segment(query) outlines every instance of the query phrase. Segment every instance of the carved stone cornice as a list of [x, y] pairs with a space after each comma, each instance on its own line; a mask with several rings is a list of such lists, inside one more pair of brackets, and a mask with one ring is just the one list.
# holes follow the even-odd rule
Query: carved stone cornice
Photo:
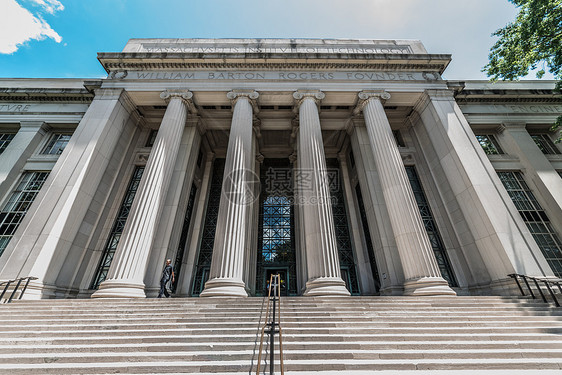
[[[389, 71], [418, 71], [430, 73], [433, 72], [440, 74], [444, 71], [447, 64], [438, 62], [432, 63], [427, 63], [412, 60], [396, 61], [396, 56], [392, 60], [376, 59], [370, 59], [366, 61], [329, 61], [315, 62], [306, 57], [306, 62], [296, 61], [274, 62], [270, 60], [269, 62], [223, 62], [222, 60], [201, 62], [191, 61], [179, 61], [170, 57], [168, 53], [166, 56], [156, 61], [102, 61], [102, 63], [109, 74], [114, 71], [119, 72], [110, 78], [117, 79], [123, 79], [126, 71], [147, 70], [151, 70], [184, 69], [188, 70], [199, 69], [203, 70], [208, 69], [236, 69], [240, 70], [247, 69], [252, 70], [256, 69], [263, 70], [336, 69], [370, 70]], [[172, 61], [160, 61], [168, 59]]]
[[54, 102], [67, 102], [90, 103], [94, 97], [93, 93], [84, 88], [66, 88], [62, 89], [54, 88], [0, 88], [0, 101], [15, 101]]
[[251, 104], [254, 114], [259, 113], [259, 107], [257, 101], [259, 94], [258, 92], [252, 89], [236, 89], [227, 93], [227, 97], [231, 102], [232, 111], [233, 111], [236, 103], [240, 98], [247, 98]]
[[299, 90], [293, 93], [293, 97], [295, 100], [295, 105], [293, 109], [293, 113], [298, 113], [299, 108], [304, 100], [310, 98], [314, 100], [319, 110], [320, 109], [321, 101], [325, 98], [325, 94], [319, 90]]
[[359, 99], [356, 107], [353, 111], [353, 114], [356, 115], [360, 113], [368, 102], [373, 99], [379, 100], [382, 104], [391, 97], [390, 93], [383, 90], [365, 90], [358, 93]]

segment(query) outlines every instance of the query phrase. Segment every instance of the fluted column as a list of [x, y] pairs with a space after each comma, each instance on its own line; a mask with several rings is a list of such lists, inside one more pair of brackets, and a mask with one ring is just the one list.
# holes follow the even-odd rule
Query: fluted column
[[397, 146], [381, 100], [389, 99], [391, 95], [386, 92], [362, 92], [358, 94], [360, 100], [358, 111], [363, 110], [367, 130], [379, 176], [395, 239], [405, 276], [404, 295], [452, 295], [456, 294], [442, 277], [425, 229]]
[[214, 244], [209, 278], [200, 297], [225, 296], [247, 296], [243, 279], [244, 256], [246, 243], [249, 241], [247, 227], [251, 224], [248, 213], [252, 203], [257, 197], [256, 189], [259, 181], [254, 172], [255, 155], [252, 148], [253, 137], [253, 106], [259, 94], [255, 91], [241, 90], [228, 92], [227, 97], [232, 100], [234, 109], [225, 164], [225, 170]]
[[328, 177], [317, 102], [326, 96], [321, 92], [304, 92], [296, 91], [293, 96], [298, 101], [299, 119], [299, 133], [298, 148], [299, 170], [295, 171], [297, 179], [297, 201], [303, 213], [305, 237], [304, 251], [306, 251], [308, 278], [304, 295], [314, 296], [321, 295], [350, 295], [341, 276], [330, 196]]
[[92, 295], [93, 298], [118, 298], [145, 297], [143, 280], [152, 243], [169, 186], [182, 136], [186, 123], [188, 111], [188, 101], [192, 98], [192, 93], [188, 91], [165, 91], [159, 96], [169, 102], [146, 166], [128, 218], [105, 281], [100, 284], [99, 290]]

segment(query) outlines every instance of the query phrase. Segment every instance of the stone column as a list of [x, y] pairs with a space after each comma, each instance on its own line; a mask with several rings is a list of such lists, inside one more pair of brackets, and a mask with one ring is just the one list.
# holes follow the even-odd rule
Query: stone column
[[100, 284], [98, 291], [93, 294], [91, 298], [145, 298], [143, 279], [151, 247], [169, 186], [178, 151], [186, 123], [188, 111], [188, 100], [192, 98], [192, 93], [188, 91], [165, 91], [159, 96], [169, 102], [145, 169], [126, 224], [115, 254], [106, 280]]
[[120, 164], [113, 161], [124, 157], [124, 149], [130, 144], [130, 135], [140, 119], [135, 113], [135, 106], [124, 89], [98, 88], [95, 92], [95, 97], [80, 122], [64, 151], [59, 157], [48, 178], [0, 259], [0, 280], [26, 276], [34, 276], [39, 278], [31, 283], [24, 296], [25, 299], [53, 298], [64, 295], [70, 286], [64, 279], [77, 269], [73, 266], [68, 274], [64, 271], [64, 267], [84, 256], [85, 246], [77, 247], [77, 243], [85, 243], [92, 234], [96, 217], [101, 214], [102, 209], [99, 203], [105, 201], [105, 193], [97, 194], [107, 189], [101, 185], [102, 181], [115, 179], [116, 167]]
[[312, 296], [327, 295], [350, 295], [341, 276], [330, 196], [325, 155], [318, 110], [318, 102], [326, 96], [321, 92], [303, 92], [297, 91], [292, 96], [298, 101], [299, 119], [298, 151], [299, 169], [295, 171], [297, 182], [296, 188], [298, 192], [297, 203], [302, 211], [303, 222], [301, 226], [305, 232], [304, 251], [306, 251], [308, 278], [304, 295]]
[[391, 98], [387, 92], [363, 92], [359, 93], [360, 102], [357, 111], [363, 110], [368, 134], [378, 172], [396, 243], [403, 268], [405, 277], [404, 290], [404, 295], [452, 295], [456, 294], [442, 277], [425, 229], [395, 140], [381, 101]]
[[508, 122], [504, 122], [500, 129], [500, 133], [498, 137], [504, 149], [508, 154], [517, 156], [525, 171], [526, 179], [534, 191], [543, 199], [545, 208], [547, 209], [551, 223], [559, 232], [562, 231], [562, 180], [551, 162], [543, 152], [538, 147], [527, 130], [525, 123]]
[[253, 137], [253, 112], [259, 93], [249, 90], [236, 90], [228, 93], [227, 97], [232, 100], [234, 109], [225, 164], [225, 170], [212, 259], [209, 278], [200, 297], [223, 296], [236, 296], [243, 297], [247, 296], [243, 275], [245, 248], [248, 238], [247, 226], [251, 224], [248, 213], [253, 200], [257, 198], [255, 188], [260, 184], [254, 172], [255, 155], [252, 150]]
[[21, 121], [20, 128], [5, 150], [0, 156], [0, 197], [4, 196], [12, 186], [12, 182], [16, 180], [26, 162], [36, 149], [50, 127], [44, 121]]
[[506, 275], [513, 273], [551, 277], [553, 273], [498, 177], [494, 168], [475, 136], [469, 124], [458, 105], [451, 90], [426, 90], [415, 105], [411, 118], [414, 132], [420, 144], [420, 149], [435, 181], [439, 181], [437, 189], [450, 221], [455, 223], [453, 228], [472, 271], [480, 279], [481, 285], [488, 284], [495, 293], [518, 292], [513, 280]]

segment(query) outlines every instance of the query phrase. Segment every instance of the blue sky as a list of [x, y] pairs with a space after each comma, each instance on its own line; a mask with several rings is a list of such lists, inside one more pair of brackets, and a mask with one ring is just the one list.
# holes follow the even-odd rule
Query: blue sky
[[487, 54], [494, 41], [490, 33], [514, 19], [517, 9], [506, 0], [260, 0], [51, 0], [0, 0], [0, 77], [81, 78], [105, 77], [105, 73], [96, 58], [97, 52], [120, 52], [129, 38], [355, 38], [378, 39], [420, 39], [430, 53], [449, 53], [453, 55], [453, 61], [443, 76], [448, 79], [486, 79], [480, 70], [487, 61]]

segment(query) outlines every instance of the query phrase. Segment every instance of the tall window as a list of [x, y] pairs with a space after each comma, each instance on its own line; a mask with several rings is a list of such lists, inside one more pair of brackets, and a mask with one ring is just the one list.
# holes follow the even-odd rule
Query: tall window
[[281, 274], [281, 294], [297, 295], [295, 239], [293, 194], [292, 171], [291, 165], [288, 159], [265, 159], [261, 166], [261, 183], [262, 188], [260, 196], [257, 256], [256, 289], [256, 295], [264, 295], [271, 274]]
[[192, 214], [195, 203], [195, 199], [197, 191], [197, 186], [193, 182], [192, 184], [185, 214], [177, 250], [173, 267], [174, 267], [175, 280], [174, 280], [172, 289], [175, 293], [178, 283], [184, 256], [187, 239], [188, 234], [191, 221]]
[[562, 243], [552, 227], [547, 215], [524, 180], [523, 175], [519, 172], [497, 172], [499, 177], [524, 221], [553, 271], [557, 277], [562, 277]]
[[448, 282], [450, 286], [458, 286], [455, 279], [443, 242], [432, 214], [431, 209], [425, 195], [423, 188], [416, 172], [415, 167], [411, 166], [407, 166], [406, 171], [416, 200], [423, 223], [427, 233], [439, 267], [442, 277]]
[[0, 212], [0, 255], [1, 255], [11, 239], [13, 235], [24, 218], [29, 208], [33, 202], [48, 176], [50, 172], [25, 172], [22, 176], [20, 181], [15, 189], [10, 196]]
[[557, 148], [548, 134], [544, 133], [539, 133], [535, 134], [530, 134], [531, 137], [542, 152], [544, 154], [560, 154], [560, 152]]
[[41, 152], [41, 154], [56, 155], [60, 155], [63, 151], [69, 142], [72, 135], [64, 133], [53, 133], [50, 138], [46, 145]]
[[378, 292], [381, 286], [378, 269], [376, 262], [372, 240], [369, 229], [366, 211], [363, 200], [359, 184], [357, 184], [355, 190], [361, 221], [367, 252], [369, 259], [370, 264], [375, 287], [375, 291]]
[[504, 153], [496, 139], [495, 135], [491, 134], [484, 134], [480, 135], [475, 135], [478, 141], [487, 155], [491, 155], [502, 154]]
[[359, 294], [359, 287], [355, 265], [355, 261], [349, 229], [346, 206], [345, 205], [344, 195], [338, 159], [326, 159], [327, 172], [330, 183], [329, 184], [332, 204], [332, 210], [334, 222], [336, 239], [342, 278], [345, 282], [347, 288], [351, 294]]
[[205, 283], [208, 280], [211, 262], [219, 210], [225, 164], [225, 159], [220, 159], [214, 160], [213, 171], [207, 205], [207, 209], [199, 251], [197, 262], [194, 272], [194, 277], [192, 285], [192, 295], [197, 296], [203, 291]]
[[0, 133], [0, 154], [2, 154], [12, 140], [14, 138], [15, 134], [11, 133]]
[[143, 166], [137, 166], [134, 171], [123, 200], [104, 249], [94, 278], [92, 282], [91, 289], [97, 289], [100, 283], [105, 280], [115, 253], [128, 216], [145, 167]]

